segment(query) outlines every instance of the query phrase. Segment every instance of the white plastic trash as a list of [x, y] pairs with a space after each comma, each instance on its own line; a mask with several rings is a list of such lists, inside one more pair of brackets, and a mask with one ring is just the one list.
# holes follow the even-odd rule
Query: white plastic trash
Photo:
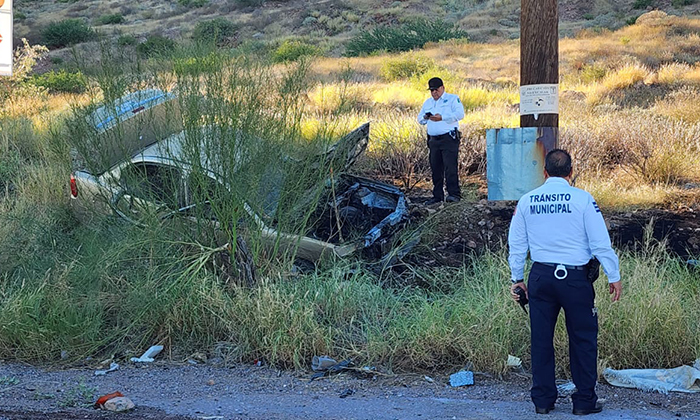
[[94, 374], [94, 375], [98, 376], [105, 375], [108, 373], [119, 369], [120, 365], [115, 362], [111, 362], [110, 365], [109, 369], [103, 370], [96, 370]]
[[330, 367], [338, 363], [336, 360], [328, 356], [313, 356], [312, 361], [312, 371], [325, 371]]
[[155, 345], [152, 346], [138, 358], [134, 357], [130, 359], [133, 362], [140, 362], [144, 363], [153, 362], [155, 357], [163, 350], [163, 345]]
[[508, 367], [521, 367], [522, 363], [521, 359], [517, 357], [512, 355], [508, 355], [507, 363], [506, 363]]

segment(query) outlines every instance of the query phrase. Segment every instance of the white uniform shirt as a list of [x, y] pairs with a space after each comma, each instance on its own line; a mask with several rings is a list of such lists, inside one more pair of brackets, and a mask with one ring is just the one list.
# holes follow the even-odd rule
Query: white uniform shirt
[[[437, 136], [445, 134], [459, 127], [459, 121], [465, 117], [464, 108], [457, 95], [444, 93], [438, 100], [434, 100], [432, 96], [425, 101], [417, 118], [418, 122], [422, 125], [427, 125], [427, 131], [429, 136]], [[423, 118], [427, 112], [431, 112], [433, 115], [440, 114], [443, 120], [436, 122]]]
[[529, 248], [532, 261], [543, 263], [552, 263], [578, 266], [587, 264], [593, 255], [599, 260], [610, 283], [620, 281], [619, 260], [612, 248], [609, 235], [601, 213], [591, 194], [583, 190], [570, 186], [565, 178], [550, 177], [538, 188], [524, 195], [519, 201], [511, 222], [508, 239], [510, 251], [508, 259], [513, 280], [524, 280], [524, 266]]

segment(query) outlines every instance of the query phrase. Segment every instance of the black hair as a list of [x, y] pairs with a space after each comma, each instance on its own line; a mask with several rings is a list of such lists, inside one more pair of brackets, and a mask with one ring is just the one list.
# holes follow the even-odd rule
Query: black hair
[[566, 177], [570, 175], [572, 170], [572, 160], [570, 154], [564, 150], [560, 149], [554, 149], [547, 153], [545, 160], [545, 169], [550, 177]]

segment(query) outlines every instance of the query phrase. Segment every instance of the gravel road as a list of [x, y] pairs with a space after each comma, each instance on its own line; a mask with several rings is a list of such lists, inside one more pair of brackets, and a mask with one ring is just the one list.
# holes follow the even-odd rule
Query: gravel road
[[[55, 370], [21, 365], [0, 363], [0, 420], [93, 419], [199, 419], [207, 420], [221, 419], [270, 420], [277, 419], [322, 420], [370, 419], [375, 420], [420, 419], [470, 420], [507, 419], [517, 420], [541, 418], [572, 419], [570, 399], [560, 397], [556, 409], [548, 417], [535, 414], [528, 396], [529, 380], [525, 374], [509, 374], [503, 381], [476, 373], [474, 387], [450, 388], [447, 375], [376, 375], [364, 377], [343, 373], [309, 382], [311, 373], [278, 371], [264, 366], [215, 367], [204, 364], [180, 364], [157, 362], [139, 367], [131, 364], [102, 376], [94, 376], [94, 369]], [[605, 400], [606, 410], [589, 418], [597, 420], [642, 419], [700, 419], [700, 395], [676, 393], [665, 395], [599, 385], [598, 392], [600, 398]], [[96, 397], [119, 390], [136, 404], [136, 409], [128, 413], [117, 414], [78, 406], [96, 401]]]

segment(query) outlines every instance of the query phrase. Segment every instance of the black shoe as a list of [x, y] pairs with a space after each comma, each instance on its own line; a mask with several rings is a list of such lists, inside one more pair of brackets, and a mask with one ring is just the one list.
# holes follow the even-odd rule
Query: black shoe
[[425, 202], [425, 205], [432, 205], [438, 203], [440, 203], [444, 200], [433, 197]]
[[461, 200], [460, 197], [454, 196], [448, 196], [445, 201], [449, 203], [455, 203], [460, 201]]
[[578, 409], [574, 408], [573, 410], [573, 414], [576, 415], [585, 415], [597, 413], [601, 412], [603, 408], [603, 407], [602, 403], [596, 402], [595, 407], [590, 409]]
[[547, 414], [551, 411], [554, 410], [554, 406], [546, 407], [548, 408], [535, 407], [535, 412], [538, 414]]

